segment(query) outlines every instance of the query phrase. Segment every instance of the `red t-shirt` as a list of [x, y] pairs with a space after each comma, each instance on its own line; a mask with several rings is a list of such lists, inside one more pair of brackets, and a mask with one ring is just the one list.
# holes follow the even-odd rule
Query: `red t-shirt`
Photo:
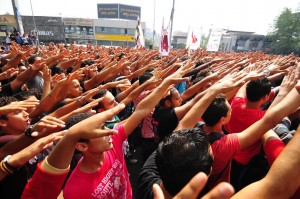
[[[267, 142], [266, 143], [264, 147], [265, 154], [267, 158], [269, 165], [271, 166], [276, 159], [278, 157], [285, 147], [285, 145], [282, 141], [277, 139], [274, 139]], [[300, 188], [298, 188], [298, 189], [295, 193], [291, 198], [292, 199], [299, 199], [300, 197]]]
[[67, 175], [69, 170], [68, 169], [65, 173], [59, 174], [52, 174], [47, 172], [42, 168], [41, 167], [41, 163], [39, 163], [37, 168], [31, 180], [27, 183], [26, 187], [25, 187], [21, 197], [23, 199], [38, 199], [36, 198], [50, 199], [57, 198], [59, 195], [61, 191], [62, 186]]
[[118, 125], [120, 126], [114, 127], [120, 132], [116, 135], [112, 136], [113, 142], [113, 149], [105, 152], [105, 158], [103, 164], [97, 172], [93, 173], [85, 173], [79, 170], [79, 166], [82, 160], [78, 164], [69, 178], [63, 191], [64, 199], [74, 199], [78, 198], [91, 199], [97, 198], [99, 199], [103, 198], [108, 199], [132, 199], [132, 190], [128, 176], [128, 172], [125, 161], [124, 156], [122, 152], [122, 144], [126, 137], [123, 125]]
[[209, 177], [208, 184], [208, 188], [212, 188], [220, 182], [230, 182], [230, 178], [231, 162], [233, 158], [238, 151], [240, 151], [240, 145], [239, 140], [236, 134], [229, 134], [214, 142], [213, 143], [211, 147], [213, 152], [214, 158], [211, 175]]
[[[232, 109], [231, 118], [229, 122], [226, 126], [227, 131], [230, 133], [239, 133], [241, 132], [263, 117], [266, 111], [264, 111], [258, 108], [259, 109], [250, 109], [245, 107], [246, 103], [246, 99], [240, 97], [236, 97], [232, 100], [231, 107]], [[260, 152], [261, 146], [261, 142], [259, 141], [254, 144], [246, 149], [238, 153], [237, 154], [234, 158], [236, 161], [240, 163], [245, 165], [249, 162], [252, 157]]]

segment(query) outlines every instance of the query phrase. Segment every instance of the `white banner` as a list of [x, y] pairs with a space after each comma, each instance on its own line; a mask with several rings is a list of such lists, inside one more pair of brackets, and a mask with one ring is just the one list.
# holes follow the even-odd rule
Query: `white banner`
[[201, 31], [200, 29], [190, 28], [188, 33], [187, 40], [186, 48], [189, 48], [194, 50], [199, 48], [200, 47], [201, 37]]
[[220, 43], [222, 36], [223, 29], [213, 29], [211, 32], [209, 40], [207, 46], [207, 51], [218, 51]]

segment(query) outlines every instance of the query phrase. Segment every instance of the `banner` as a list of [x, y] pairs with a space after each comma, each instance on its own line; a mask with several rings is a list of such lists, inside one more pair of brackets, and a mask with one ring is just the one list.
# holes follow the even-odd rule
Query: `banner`
[[192, 49], [195, 50], [199, 48], [200, 47], [201, 37], [201, 30], [199, 29], [200, 30], [193, 28], [189, 28], [189, 32], [188, 32], [186, 48]]
[[143, 47], [145, 46], [145, 42], [142, 29], [140, 21], [140, 19], [138, 16], [138, 22], [136, 28], [136, 37], [135, 35], [136, 40], [135, 38], [136, 47]]
[[168, 28], [170, 27], [164, 28], [164, 21], [163, 19], [161, 34], [160, 50], [160, 55], [163, 56], [168, 56], [169, 54], [170, 45], [169, 44], [169, 33]]
[[120, 4], [97, 4], [98, 14], [98, 18], [106, 18], [117, 19], [136, 20], [137, 18], [137, 16], [141, 16], [141, 7], [128, 5]]
[[207, 46], [207, 51], [218, 51], [220, 43], [222, 36], [223, 29], [213, 29], [211, 32]]

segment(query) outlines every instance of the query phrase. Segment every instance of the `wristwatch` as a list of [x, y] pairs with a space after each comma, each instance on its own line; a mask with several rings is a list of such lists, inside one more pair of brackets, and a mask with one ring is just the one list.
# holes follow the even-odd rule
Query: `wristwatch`
[[263, 72], [265, 76], [266, 74], [267, 78], [270, 74], [270, 71], [268, 69], [264, 69]]
[[32, 134], [33, 132], [32, 131], [33, 125], [30, 125], [25, 131], [25, 135], [31, 138], [33, 138]]

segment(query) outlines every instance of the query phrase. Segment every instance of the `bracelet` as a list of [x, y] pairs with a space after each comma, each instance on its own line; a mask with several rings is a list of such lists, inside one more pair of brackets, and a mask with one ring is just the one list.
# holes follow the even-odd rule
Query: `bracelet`
[[85, 105], [83, 104], [85, 103], [83, 103], [79, 100], [83, 98], [81, 97], [80, 97], [76, 99], [76, 102], [81, 106]]
[[0, 171], [5, 174], [8, 175], [8, 174], [12, 174], [13, 172], [14, 171], [10, 170], [5, 166], [4, 161], [3, 159], [0, 163]]
[[15, 167], [8, 163], [8, 161], [11, 157], [11, 155], [7, 155], [4, 159], [4, 164], [8, 169], [13, 171], [14, 172], [18, 170], [18, 167]]

